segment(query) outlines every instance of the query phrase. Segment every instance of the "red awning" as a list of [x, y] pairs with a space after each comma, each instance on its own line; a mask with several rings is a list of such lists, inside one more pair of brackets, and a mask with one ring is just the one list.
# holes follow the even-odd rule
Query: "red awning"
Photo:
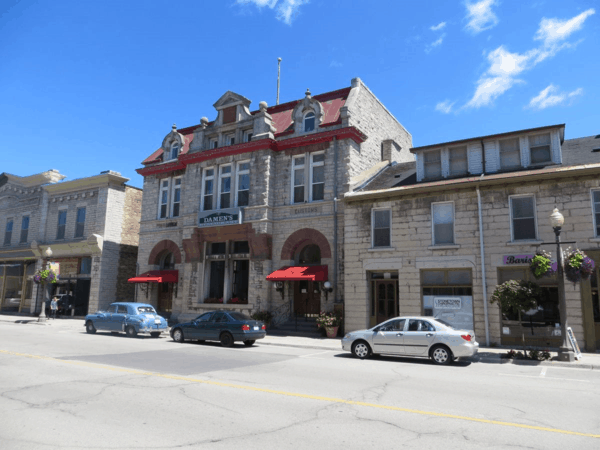
[[265, 278], [269, 281], [298, 281], [302, 280], [319, 281], [324, 281], [328, 280], [328, 266], [324, 265], [322, 266], [287, 266], [275, 271]]
[[165, 282], [172, 283], [178, 283], [178, 270], [159, 270], [157, 271], [149, 271], [135, 277], [128, 279], [128, 283], [161, 283]]

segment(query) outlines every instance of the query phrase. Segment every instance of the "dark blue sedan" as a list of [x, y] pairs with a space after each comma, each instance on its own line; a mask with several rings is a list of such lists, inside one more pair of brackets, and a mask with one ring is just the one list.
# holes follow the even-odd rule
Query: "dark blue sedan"
[[241, 341], [247, 346], [252, 346], [257, 339], [263, 339], [266, 335], [266, 327], [264, 323], [254, 320], [239, 312], [216, 311], [202, 314], [192, 321], [175, 325], [171, 330], [171, 336], [174, 341], [182, 343], [186, 340], [196, 340], [200, 342], [208, 341], [220, 341], [221, 345], [225, 347], [231, 347], [235, 341]]

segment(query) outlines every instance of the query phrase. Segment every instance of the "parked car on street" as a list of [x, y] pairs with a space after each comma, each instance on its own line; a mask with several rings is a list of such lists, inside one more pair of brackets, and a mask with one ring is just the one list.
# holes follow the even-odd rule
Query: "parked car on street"
[[139, 333], [149, 334], [154, 338], [158, 338], [162, 332], [167, 330], [168, 326], [167, 322], [162, 316], [158, 315], [153, 306], [148, 304], [131, 302], [118, 302], [110, 304], [106, 310], [87, 315], [84, 322], [87, 332], [91, 334], [96, 333], [97, 330], [106, 331], [110, 331], [114, 333], [124, 332], [130, 337], [136, 337]]
[[445, 321], [431, 317], [396, 317], [367, 330], [354, 331], [345, 335], [341, 342], [343, 350], [352, 352], [355, 357], [362, 359], [379, 354], [402, 356], [430, 357], [435, 364], [448, 364], [458, 357], [472, 356], [477, 353], [479, 346], [475, 339], [474, 331], [458, 330]]
[[264, 323], [259, 321], [253, 320], [240, 312], [216, 311], [202, 314], [192, 321], [175, 325], [171, 328], [171, 336], [175, 342], [183, 342], [186, 340], [196, 340], [200, 342], [208, 341], [220, 341], [221, 345], [225, 347], [231, 347], [235, 341], [241, 341], [247, 346], [252, 346], [257, 339], [263, 339], [266, 335], [266, 327]]

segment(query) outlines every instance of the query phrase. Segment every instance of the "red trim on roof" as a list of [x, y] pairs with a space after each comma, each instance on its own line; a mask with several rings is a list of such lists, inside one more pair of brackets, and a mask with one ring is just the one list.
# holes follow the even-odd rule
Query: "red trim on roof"
[[276, 142], [279, 151], [295, 147], [331, 141], [335, 138], [342, 139], [348, 138], [354, 140], [358, 145], [367, 139], [367, 136], [354, 127], [347, 127], [304, 136], [301, 136]]
[[185, 164], [177, 159], [176, 161], [158, 165], [136, 169], [136, 172], [143, 176], [155, 175], [156, 174], [170, 172], [185, 169]]
[[323, 265], [321, 266], [287, 266], [275, 271], [265, 278], [269, 281], [300, 281], [304, 280], [317, 281], [328, 281], [328, 266]]
[[221, 147], [214, 149], [206, 150], [190, 154], [180, 156], [179, 160], [185, 165], [222, 157], [266, 149], [276, 150], [277, 142], [271, 139], [260, 139], [262, 140], [252, 141], [247, 143], [237, 144], [225, 147]]
[[164, 283], [162, 282], [171, 283], [178, 283], [178, 270], [159, 270], [157, 271], [149, 271], [135, 277], [127, 279], [129, 283]]

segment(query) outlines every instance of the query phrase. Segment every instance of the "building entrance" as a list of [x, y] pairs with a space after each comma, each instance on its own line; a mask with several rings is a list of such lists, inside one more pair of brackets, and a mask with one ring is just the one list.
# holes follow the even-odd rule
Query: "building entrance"
[[307, 317], [317, 317], [320, 311], [320, 292], [317, 283], [308, 280], [294, 281], [294, 313], [297, 315]]
[[398, 286], [397, 273], [371, 273], [371, 308], [370, 327], [374, 326], [389, 319], [399, 315]]

